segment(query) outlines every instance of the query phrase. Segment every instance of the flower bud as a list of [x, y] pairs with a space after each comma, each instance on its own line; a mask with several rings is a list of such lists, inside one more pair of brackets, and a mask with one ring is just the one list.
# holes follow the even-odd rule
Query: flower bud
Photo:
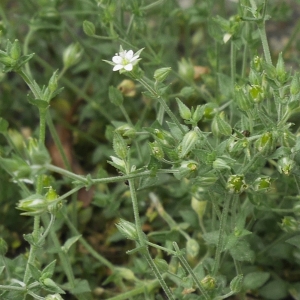
[[206, 290], [211, 290], [215, 288], [216, 286], [216, 279], [213, 277], [209, 275], [205, 276], [201, 281], [201, 286]]
[[288, 77], [288, 75], [286, 71], [285, 70], [284, 59], [283, 61], [282, 53], [280, 53], [278, 59], [276, 67], [276, 76], [278, 80], [281, 84], [285, 83]]
[[156, 81], [157, 82], [162, 82], [166, 79], [169, 74], [171, 70], [171, 68], [169, 67], [164, 67], [166, 68], [161, 68], [156, 70], [154, 73], [154, 78]]
[[213, 118], [215, 115], [217, 111], [217, 105], [213, 103], [208, 103], [204, 105], [204, 108], [203, 115], [205, 119], [209, 120], [213, 119]]
[[193, 130], [192, 130], [185, 134], [181, 143], [181, 149], [180, 158], [182, 158], [186, 156], [195, 146], [198, 140], [198, 136], [196, 132]]
[[8, 54], [9, 54], [9, 55], [12, 59], [17, 60], [20, 58], [21, 54], [21, 47], [19, 41], [16, 39], [12, 45]]
[[237, 293], [241, 290], [243, 282], [243, 274], [240, 274], [235, 277], [234, 277], [230, 283], [230, 288], [232, 292]]
[[300, 225], [298, 221], [294, 218], [290, 216], [285, 216], [282, 220], [280, 226], [284, 231], [289, 232], [294, 232], [299, 230], [299, 225]]
[[280, 159], [279, 159], [277, 163], [277, 168], [279, 172], [284, 174], [286, 175], [290, 175], [291, 171], [293, 168], [295, 164], [295, 162], [291, 159], [288, 157], [284, 157]]
[[191, 204], [191, 206], [198, 216], [199, 219], [202, 219], [204, 215], [206, 209], [207, 203], [207, 201], [200, 200], [196, 199], [198, 198], [192, 197]]
[[273, 151], [275, 147], [275, 143], [272, 132], [265, 132], [255, 143], [255, 145], [256, 149], [264, 155], [269, 155]]
[[258, 103], [262, 101], [264, 98], [264, 93], [262, 87], [259, 85], [253, 85], [249, 87], [249, 93], [254, 103]]
[[43, 214], [47, 209], [47, 203], [45, 199], [42, 195], [36, 194], [34, 194], [22, 200], [20, 200], [17, 206], [17, 210], [18, 209], [26, 212], [24, 213], [21, 214], [23, 215], [30, 216], [34, 216]]
[[204, 112], [204, 106], [198, 105], [197, 106], [192, 116], [192, 120], [196, 123], [197, 123], [202, 119]]
[[149, 143], [150, 149], [153, 156], [159, 160], [163, 159], [164, 157], [164, 152], [161, 146], [156, 141], [152, 143]]
[[3, 256], [7, 253], [8, 249], [7, 243], [6, 243], [4, 239], [0, 237], [0, 256]]
[[63, 59], [64, 67], [67, 68], [68, 68], [78, 63], [82, 55], [82, 49], [79, 43], [75, 43], [71, 44], [64, 50], [63, 55]]
[[282, 135], [281, 137], [282, 145], [286, 147], [291, 148], [295, 146], [296, 142], [296, 138], [295, 134], [294, 134], [287, 129], [285, 130], [284, 130]]
[[247, 189], [248, 187], [249, 186], [245, 183], [244, 176], [242, 175], [232, 175], [228, 178], [227, 185], [227, 189], [228, 189], [230, 193], [241, 193]]
[[232, 132], [232, 128], [231, 128], [230, 124], [225, 121], [225, 116], [224, 112], [220, 112], [222, 113], [216, 115], [211, 125], [213, 134], [216, 136], [222, 136], [220, 135], [230, 136]]
[[134, 97], [136, 94], [136, 87], [135, 82], [129, 79], [124, 79], [117, 87], [120, 92], [126, 97]]
[[243, 111], [247, 111], [253, 108], [254, 104], [253, 103], [250, 99], [247, 92], [246, 94], [246, 92], [242, 87], [236, 86], [235, 91], [235, 100], [239, 108]]
[[120, 219], [120, 221], [116, 226], [122, 235], [126, 237], [128, 239], [137, 241], [138, 240], [138, 236], [135, 224], [134, 224], [123, 219]]
[[[46, 200], [48, 204], [48, 212], [55, 215], [55, 214], [59, 213], [58, 212], [62, 207], [62, 201], [56, 202], [58, 201], [54, 201], [58, 198], [58, 196], [55, 190], [50, 186], [48, 191], [45, 196]], [[52, 202], [54, 203], [51, 203]]]
[[261, 57], [255, 56], [252, 62], [251, 67], [257, 71], [258, 72], [260, 72], [262, 69], [262, 63], [263, 59]]
[[213, 168], [219, 170], [225, 169], [230, 170], [231, 168], [226, 161], [220, 158], [217, 158], [213, 163]]
[[119, 126], [115, 131], [119, 133], [122, 137], [126, 138], [126, 137], [130, 138], [134, 138], [136, 136], [136, 132], [135, 127], [134, 129], [131, 125], [127, 124], [126, 124]]
[[51, 93], [53, 93], [57, 90], [58, 82], [57, 83], [58, 78], [57, 71], [55, 71], [51, 77], [48, 84], [48, 87]]
[[187, 240], [186, 247], [186, 252], [188, 256], [194, 258], [198, 255], [200, 248], [199, 244], [198, 243], [195, 239], [190, 238]]
[[290, 87], [290, 92], [293, 96], [297, 95], [300, 91], [300, 90], [299, 73], [297, 73], [293, 76]]
[[181, 77], [186, 80], [190, 82], [193, 81], [194, 77], [194, 67], [191, 61], [189, 59], [188, 61], [184, 58], [182, 58], [180, 62], [178, 64], [178, 72]]
[[190, 160], [188, 161], [183, 161], [180, 166], [179, 169], [179, 179], [184, 178], [192, 178], [196, 176], [197, 174], [198, 167], [198, 163], [196, 161]]
[[44, 145], [40, 145], [37, 140], [33, 138], [29, 138], [28, 147], [28, 152], [31, 162], [36, 165], [43, 165], [51, 162], [51, 159], [49, 154], [45, 146]]
[[264, 192], [269, 191], [271, 184], [271, 178], [268, 176], [262, 176], [264, 177], [259, 177], [254, 181], [253, 186], [254, 190], [258, 192]]
[[88, 36], [94, 36], [95, 34], [95, 27], [93, 23], [89, 21], [85, 20], [83, 23], [83, 29], [84, 33]]

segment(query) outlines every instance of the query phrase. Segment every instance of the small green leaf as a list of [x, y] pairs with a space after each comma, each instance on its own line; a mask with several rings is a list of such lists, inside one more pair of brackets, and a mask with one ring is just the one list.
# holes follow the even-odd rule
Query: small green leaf
[[241, 290], [243, 281], [243, 276], [241, 273], [239, 276], [238, 274], [235, 278], [234, 277], [230, 283], [230, 288], [232, 292], [237, 293]]
[[89, 21], [85, 20], [83, 23], [83, 31], [84, 31], [86, 35], [90, 36], [94, 36], [95, 34], [95, 27], [93, 23]]
[[122, 159], [126, 159], [127, 157], [127, 152], [128, 152], [126, 143], [122, 137], [118, 132], [114, 132], [113, 143], [113, 148], [117, 156]]
[[1, 117], [0, 118], [0, 133], [4, 133], [2, 134], [6, 133], [8, 128], [9, 124], [6, 120]]
[[178, 98], [176, 98], [176, 99], [179, 109], [180, 116], [185, 120], [189, 120], [191, 117], [191, 110]]
[[255, 290], [259, 288], [265, 284], [269, 278], [270, 276], [270, 274], [266, 272], [253, 272], [249, 273], [245, 276], [243, 286], [247, 289]]
[[114, 105], [119, 106], [123, 104], [124, 97], [120, 90], [114, 87], [115, 86], [110, 86], [109, 89], [109, 99]]
[[77, 242], [81, 236], [82, 235], [78, 235], [73, 237], [72, 237], [67, 240], [62, 247], [63, 250], [66, 254], [68, 251], [71, 247], [71, 246]]

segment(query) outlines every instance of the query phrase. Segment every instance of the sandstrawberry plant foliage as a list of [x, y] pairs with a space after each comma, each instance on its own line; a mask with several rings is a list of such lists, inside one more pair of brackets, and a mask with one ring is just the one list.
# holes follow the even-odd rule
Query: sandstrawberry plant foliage
[[[299, 2], [256, 0], [221, 1], [115, 0], [58, 1], [4, 1], [0, 5], [0, 61], [2, 69], [0, 76], [0, 220], [0, 299], [206, 299], [245, 299], [249, 296], [274, 300], [300, 298], [299, 271], [300, 236], [299, 225], [300, 161], [299, 116], [300, 91], [296, 36], [300, 27], [290, 21], [297, 13]], [[280, 22], [287, 23], [293, 32], [282, 32], [285, 38], [275, 49], [272, 28]]]

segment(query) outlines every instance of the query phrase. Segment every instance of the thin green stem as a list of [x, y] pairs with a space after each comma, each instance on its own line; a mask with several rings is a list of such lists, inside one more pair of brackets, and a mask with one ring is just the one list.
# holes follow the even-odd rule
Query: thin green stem
[[192, 269], [182, 254], [176, 242], [173, 242], [173, 244], [174, 248], [177, 253], [177, 256], [182, 266], [191, 276], [199, 289], [203, 296], [206, 300], [210, 300], [210, 297], [202, 286], [193, 270]]
[[[223, 247], [224, 235], [226, 226], [227, 218], [231, 201], [231, 197], [225, 196], [224, 205], [220, 221], [219, 234], [218, 240], [215, 257], [215, 262], [212, 273], [214, 277], [217, 273], [220, 265], [221, 254]], [[235, 197], [238, 197], [236, 194]]]
[[177, 118], [170, 109], [166, 103], [165, 99], [154, 90], [144, 79], [137, 79], [137, 81], [141, 83], [158, 101], [175, 124], [176, 124], [183, 134], [185, 132], [182, 126]]

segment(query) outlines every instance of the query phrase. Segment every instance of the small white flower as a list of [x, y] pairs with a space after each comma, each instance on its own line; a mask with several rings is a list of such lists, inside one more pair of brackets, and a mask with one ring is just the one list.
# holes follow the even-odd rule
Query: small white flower
[[122, 70], [127, 71], [132, 71], [135, 64], [136, 65], [140, 59], [139, 56], [143, 49], [141, 49], [135, 53], [131, 50], [123, 50], [122, 46], [120, 46], [120, 48], [119, 53], [116, 53], [113, 57], [111, 62], [104, 60], [106, 62], [114, 66], [112, 71], [118, 71]]

